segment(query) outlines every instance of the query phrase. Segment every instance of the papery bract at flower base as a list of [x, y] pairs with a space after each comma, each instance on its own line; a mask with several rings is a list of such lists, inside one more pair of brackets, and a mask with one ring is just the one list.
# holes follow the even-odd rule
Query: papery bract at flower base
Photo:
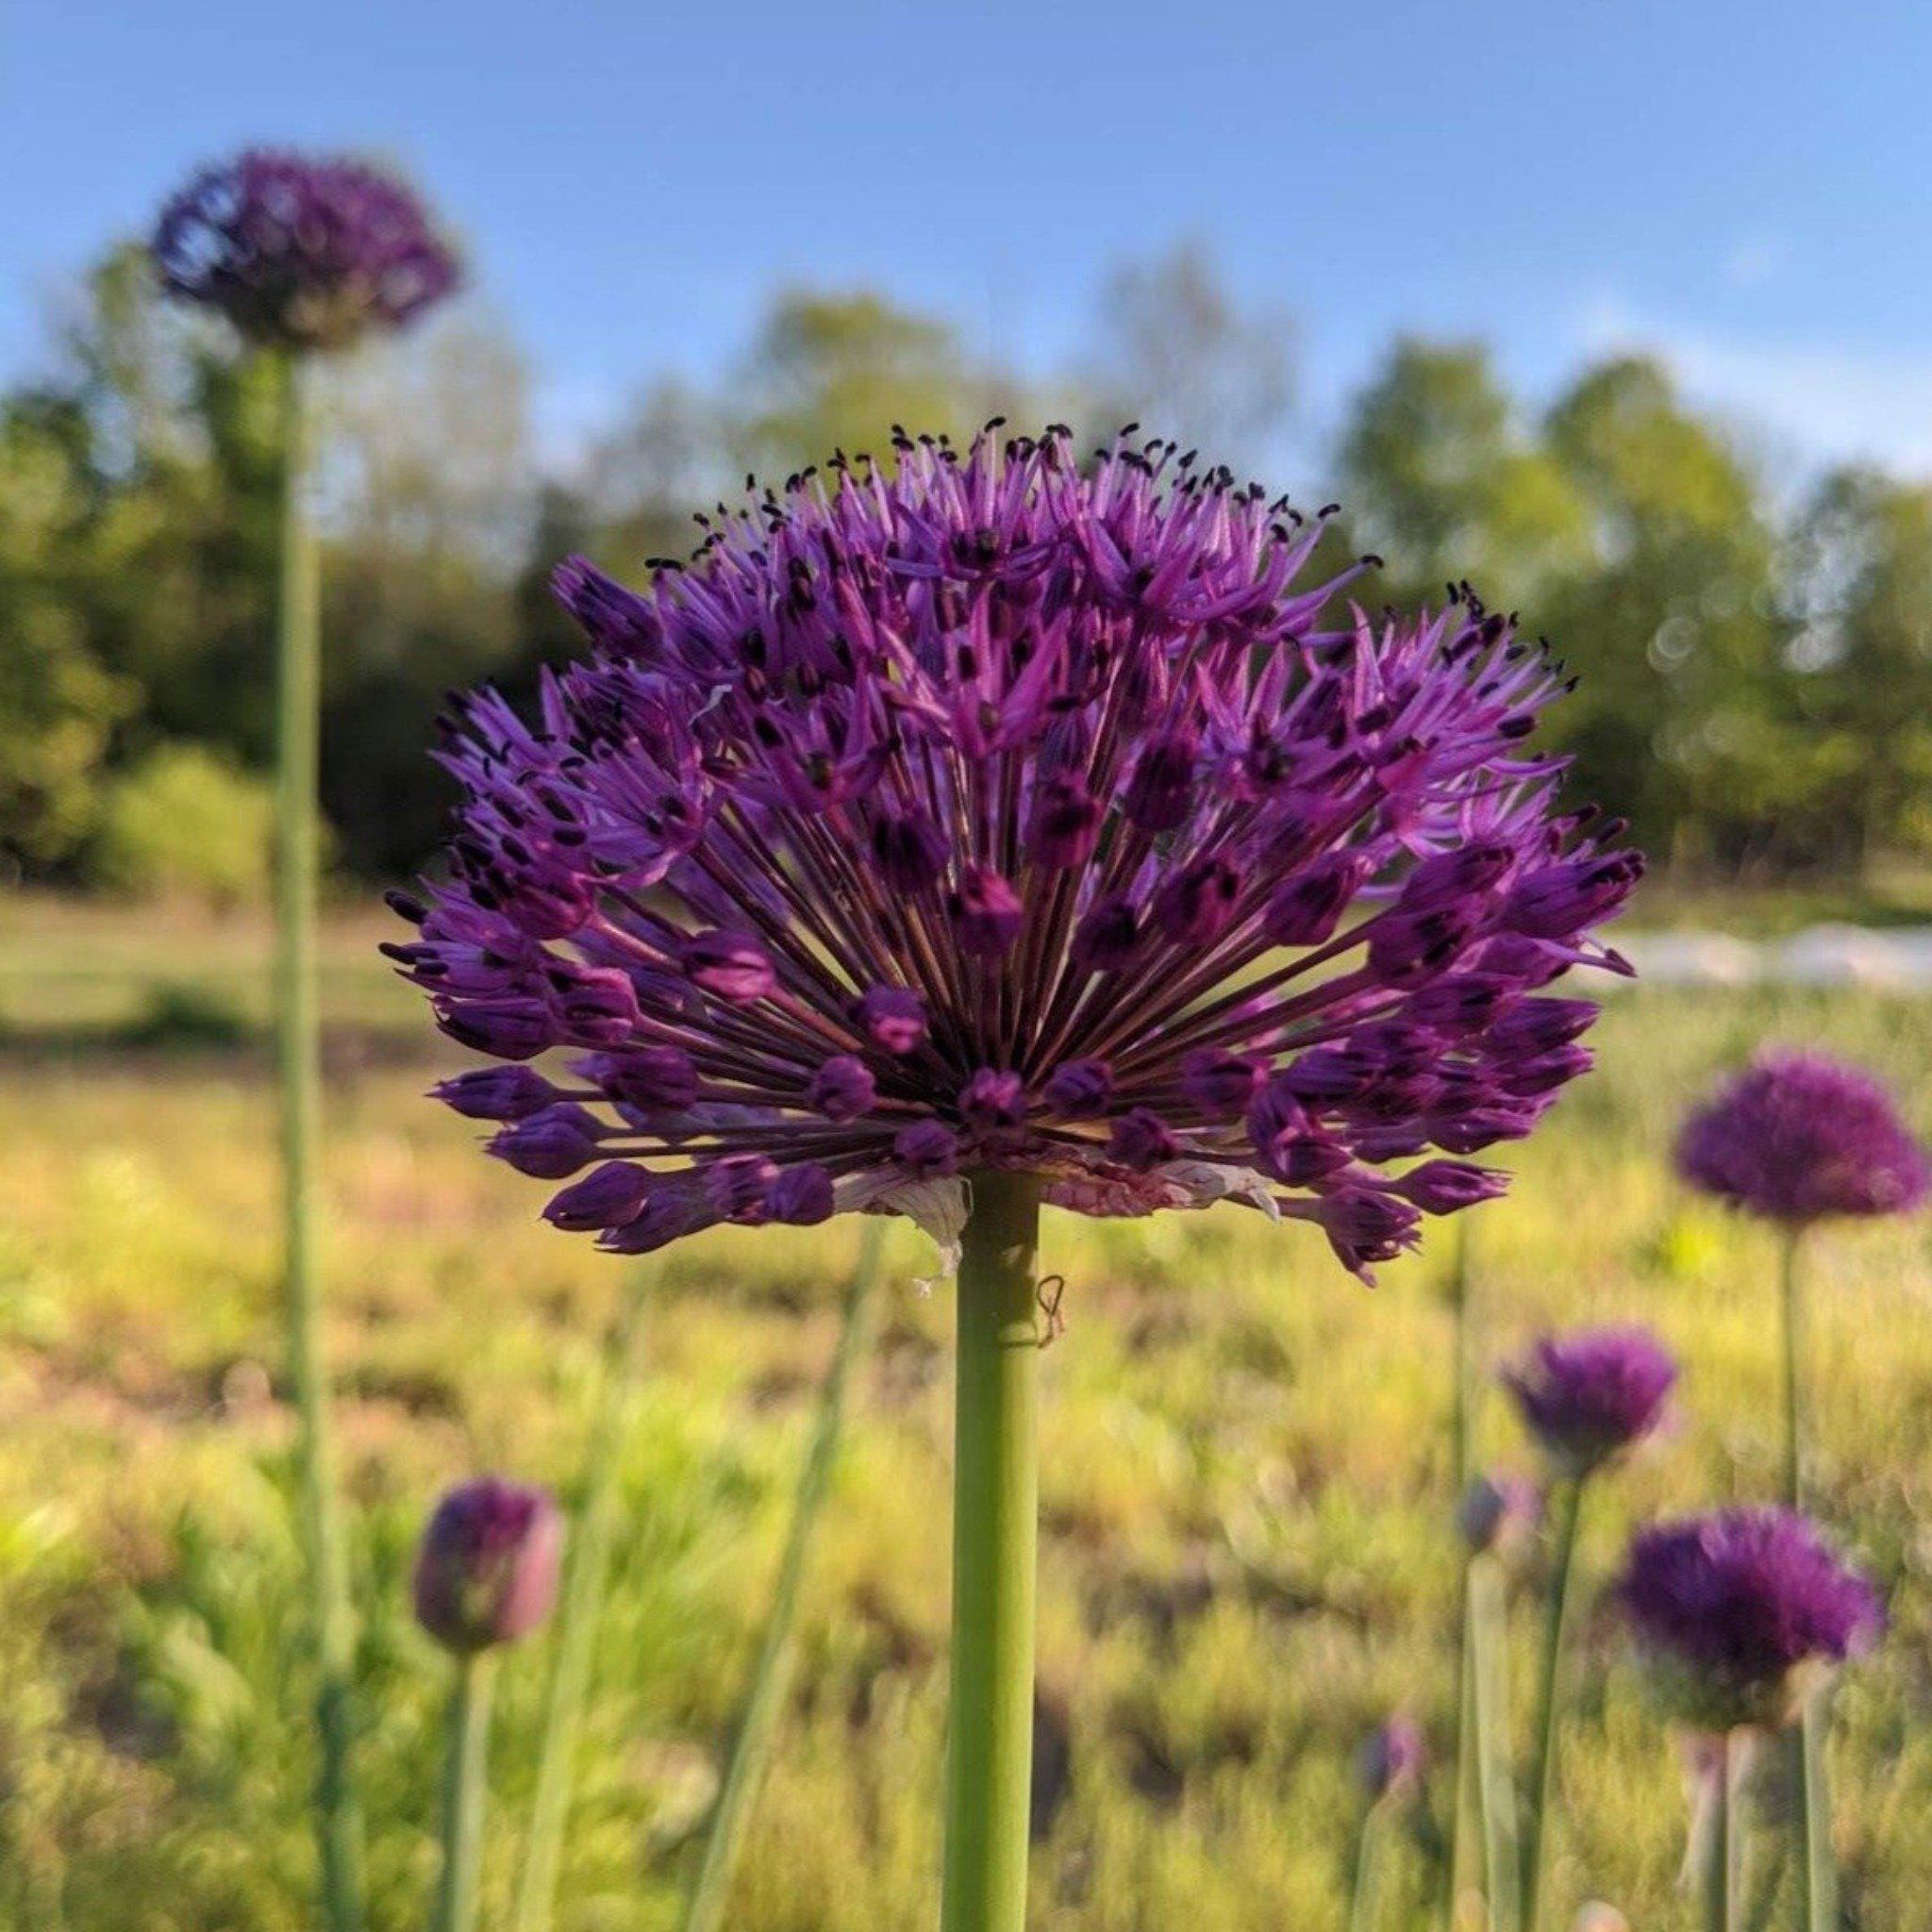
[[1676, 1716], [1718, 1734], [1745, 1724], [1780, 1724], [1791, 1720], [1815, 1677], [1872, 1644], [1883, 1627], [1883, 1611], [1871, 1583], [1839, 1560], [1806, 1517], [1774, 1508], [1738, 1508], [1651, 1528], [1636, 1537], [1615, 1594], [1651, 1665], [1658, 1689]]
[[157, 265], [170, 291], [220, 311], [252, 342], [293, 350], [325, 350], [343, 347], [367, 332], [398, 328], [448, 293], [459, 279], [457, 259], [412, 192], [386, 173], [360, 162], [252, 148], [198, 175], [164, 208], [150, 245]]
[[1867, 1074], [1819, 1055], [1777, 1052], [1760, 1058], [1689, 1117], [1677, 1145], [1677, 1167], [1690, 1184], [1734, 1206], [1796, 1228], [1833, 1215], [1864, 1217], [1907, 1211], [1920, 1205], [1932, 1190], [1932, 1164], [1881, 1086]]
[[1230, 1200], [1315, 1224], [1357, 1273], [1414, 1244], [1422, 1220], [1493, 1195], [1501, 1177], [1458, 1158], [1525, 1133], [1589, 1058], [1574, 1043], [1594, 1008], [1536, 992], [1574, 964], [1622, 965], [1591, 937], [1640, 873], [1613, 824], [1554, 809], [1560, 760], [1534, 747], [1536, 715], [1562, 686], [1544, 656], [1467, 598], [1438, 613], [1323, 625], [1347, 578], [1300, 585], [1321, 526], [1155, 446], [1113, 449], [1084, 472], [1057, 430], [1037, 441], [901, 443], [890, 473], [862, 459], [769, 491], [720, 524], [692, 562], [635, 593], [572, 561], [558, 587], [591, 640], [588, 658], [545, 680], [531, 722], [487, 691], [458, 706], [441, 756], [465, 791], [445, 879], [403, 904], [422, 933], [391, 952], [458, 1041], [512, 1060], [563, 1050], [552, 1101], [525, 1109], [535, 1090], [451, 1083], [452, 1104], [507, 1121], [491, 1150], [526, 1172], [568, 1179], [594, 1163], [630, 1163], [639, 1178], [575, 1181], [552, 1217], [575, 1227], [608, 1203], [608, 1247], [637, 1254], [720, 1221], [808, 1220], [825, 1211], [905, 1211], [953, 1228], [975, 1170], [1035, 1174], [1050, 1203], [1112, 1215]]

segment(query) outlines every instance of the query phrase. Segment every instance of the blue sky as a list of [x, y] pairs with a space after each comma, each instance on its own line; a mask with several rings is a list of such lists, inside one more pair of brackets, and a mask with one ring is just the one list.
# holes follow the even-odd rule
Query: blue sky
[[659, 371], [726, 372], [774, 281], [874, 285], [953, 316], [975, 344], [1036, 369], [1062, 361], [1088, 330], [1107, 267], [1189, 235], [1208, 242], [1241, 295], [1300, 316], [1309, 405], [1318, 425], [1396, 328], [1487, 335], [1520, 385], [1545, 391], [1585, 354], [1635, 342], [1668, 350], [1699, 395], [1755, 423], [1779, 460], [1868, 453], [1932, 471], [1932, 8], [1728, 5], [1401, 4], [1314, 9], [1247, 0], [1219, 6], [750, 6], [337, 0], [308, 8], [214, 0], [106, 5], [0, 0], [0, 159], [9, 190], [0, 234], [0, 375], [32, 360], [50, 297], [105, 238], [138, 225], [189, 166], [250, 138], [381, 148], [405, 160], [467, 238], [480, 285], [533, 357], [543, 425], [558, 444]]

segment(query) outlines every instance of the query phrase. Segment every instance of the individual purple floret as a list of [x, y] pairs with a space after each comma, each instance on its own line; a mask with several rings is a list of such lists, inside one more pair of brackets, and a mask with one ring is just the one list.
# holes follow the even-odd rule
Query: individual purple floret
[[1882, 1087], [1866, 1073], [1814, 1053], [1768, 1053], [1728, 1083], [1689, 1118], [1679, 1139], [1676, 1163], [1690, 1184], [1730, 1204], [1796, 1228], [1829, 1216], [1869, 1216], [1906, 1211], [1922, 1204], [1932, 1185], [1932, 1165]]
[[1555, 1463], [1568, 1474], [1584, 1474], [1632, 1447], [1658, 1427], [1678, 1373], [1674, 1360], [1646, 1330], [1631, 1327], [1595, 1330], [1541, 1341], [1526, 1360], [1503, 1376], [1527, 1426]]
[[180, 295], [218, 309], [251, 341], [295, 351], [341, 348], [366, 332], [399, 327], [449, 292], [459, 279], [458, 260], [411, 191], [385, 173], [360, 162], [251, 148], [197, 175], [162, 210], [152, 240], [152, 253], [166, 286]]
[[1426, 1762], [1426, 1745], [1421, 1726], [1409, 1715], [1396, 1714], [1380, 1726], [1363, 1742], [1357, 1767], [1361, 1784], [1372, 1802], [1413, 1788], [1423, 1776]]
[[1035, 440], [898, 442], [891, 468], [841, 459], [723, 518], [689, 567], [663, 565], [641, 593], [572, 560], [557, 584], [592, 641], [589, 657], [545, 680], [531, 722], [489, 691], [458, 704], [441, 757], [465, 792], [445, 878], [404, 905], [421, 937], [390, 949], [455, 1040], [506, 1061], [560, 1053], [554, 1103], [522, 1112], [536, 1089], [451, 1085], [453, 1103], [507, 1121], [491, 1150], [526, 1172], [561, 1179], [607, 1161], [634, 1165], [640, 1203], [612, 1177], [569, 1196], [567, 1225], [611, 1202], [604, 1245], [637, 1254], [708, 1225], [891, 1210], [956, 1230], [974, 1170], [1038, 1175], [1049, 1203], [1108, 1216], [1231, 1200], [1315, 1224], [1358, 1274], [1415, 1244], [1421, 1221], [1491, 1196], [1503, 1181], [1467, 1158], [1526, 1133], [1590, 1058], [1575, 1042], [1595, 1008], [1538, 993], [1576, 963], [1624, 969], [1593, 940], [1640, 874], [1614, 824], [1555, 808], [1560, 760], [1531, 742], [1540, 711], [1563, 687], [1544, 655], [1466, 598], [1436, 615], [1324, 625], [1350, 577], [1297, 585], [1323, 528], [1159, 445], [1115, 448], [1083, 469], [1061, 429]]
[[557, 1592], [563, 1519], [547, 1492], [487, 1475], [459, 1485], [445, 1494], [431, 1516], [420, 1544], [413, 1582], [413, 1604], [418, 1621], [436, 1641], [454, 1653], [466, 1655], [514, 1641], [541, 1624], [550, 1613]]
[[1777, 1508], [1738, 1508], [1651, 1528], [1635, 1538], [1616, 1595], [1674, 1709], [1707, 1729], [1724, 1731], [1743, 1724], [1779, 1724], [1792, 1718], [1817, 1675], [1869, 1646], [1883, 1628], [1883, 1611], [1871, 1583], [1840, 1561], [1805, 1516]]

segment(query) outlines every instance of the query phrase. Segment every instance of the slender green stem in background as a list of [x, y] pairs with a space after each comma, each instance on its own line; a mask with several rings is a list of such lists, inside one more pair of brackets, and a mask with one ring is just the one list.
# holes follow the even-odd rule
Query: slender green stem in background
[[952, 1651], [941, 1932], [1023, 1932], [1025, 1912], [1032, 1742], [1037, 1524], [1037, 1297], [1038, 1188], [1030, 1177], [1002, 1173], [975, 1174], [957, 1287], [958, 1314]]
[[800, 1474], [770, 1614], [685, 1923], [686, 1932], [718, 1932], [759, 1791], [769, 1766], [779, 1718], [788, 1701], [795, 1658], [794, 1630], [801, 1581], [828, 1489], [843, 1422], [850, 1382], [868, 1333], [870, 1306], [879, 1273], [884, 1224], [874, 1219], [864, 1233], [860, 1256], [847, 1292], [839, 1341], [822, 1387], [813, 1435]]
[[586, 1447], [581, 1511], [571, 1541], [568, 1573], [545, 1701], [538, 1768], [512, 1923], [516, 1932], [549, 1932], [555, 1909], [562, 1843], [575, 1784], [578, 1738], [602, 1620], [620, 1497], [624, 1457], [636, 1420], [642, 1357], [644, 1289], [634, 1285], [608, 1340], [594, 1419]]
[[1829, 1690], [1827, 1686], [1813, 1693], [1805, 1706], [1794, 1746], [1800, 1774], [1803, 1900], [1801, 1907], [1807, 1932], [1838, 1932], [1837, 1868], [1830, 1826], [1830, 1804], [1824, 1758]]
[[[1448, 1290], [1453, 1329], [1452, 1469], [1453, 1507], [1459, 1507], [1472, 1475], [1474, 1320], [1470, 1303], [1470, 1217], [1466, 1212], [1454, 1221]], [[1471, 1808], [1480, 1811], [1480, 1801], [1473, 1808], [1468, 1801], [1475, 1763], [1471, 1736], [1473, 1703], [1469, 1593], [1466, 1580], [1458, 1608], [1455, 1750], [1456, 1774], [1451, 1803], [1451, 1855], [1447, 1923], [1453, 1928], [1469, 1862], [1466, 1824]]]
[[1705, 1834], [1701, 1872], [1706, 1932], [1731, 1932], [1734, 1848], [1733, 1817], [1734, 1809], [1732, 1736], [1726, 1735], [1710, 1776], [1704, 1824]]
[[488, 1790], [488, 1744], [495, 1658], [490, 1652], [459, 1657], [447, 1713], [447, 1742], [442, 1798], [442, 1861], [433, 1932], [471, 1932], [475, 1924]]
[[1383, 1804], [1377, 1801], [1366, 1807], [1358, 1834], [1354, 1881], [1348, 1924], [1349, 1932], [1371, 1932], [1378, 1918], [1379, 1843]]
[[1472, 1477], [1477, 1341], [1475, 1312], [1472, 1305], [1472, 1252], [1471, 1217], [1467, 1212], [1455, 1218], [1449, 1291], [1454, 1322], [1453, 1480], [1458, 1503]]
[[1520, 1893], [1516, 1803], [1510, 1770], [1507, 1611], [1502, 1573], [1493, 1557], [1478, 1556], [1467, 1567], [1467, 1603], [1471, 1668], [1470, 1723], [1484, 1855], [1485, 1887], [1490, 1932], [1513, 1932]]
[[1559, 1723], [1559, 1688], [1585, 1479], [1574, 1475], [1561, 1480], [1555, 1493], [1555, 1567], [1547, 1603], [1526, 1791], [1529, 1806], [1524, 1841], [1521, 1932], [1536, 1932], [1541, 1904], [1541, 1881], [1556, 1778], [1556, 1742]]
[[1805, 1348], [1804, 1307], [1799, 1267], [1800, 1233], [1787, 1229], [1782, 1241], [1780, 1277], [1782, 1331], [1784, 1433], [1783, 1454], [1784, 1501], [1791, 1510], [1803, 1507], [1803, 1473], [1806, 1441], [1802, 1395], [1804, 1381], [1802, 1359]]
[[289, 1366], [301, 1425], [298, 1450], [302, 1530], [315, 1627], [319, 1765], [316, 1802], [324, 1922], [329, 1932], [357, 1932], [361, 1923], [361, 1822], [353, 1777], [351, 1693], [355, 1636], [335, 1475], [324, 1349], [314, 1171], [319, 1124], [319, 1033], [315, 968], [320, 670], [319, 567], [304, 503], [310, 442], [305, 371], [299, 357], [280, 359], [284, 484], [278, 609], [275, 825], [276, 1003], [283, 1159], [283, 1223]]

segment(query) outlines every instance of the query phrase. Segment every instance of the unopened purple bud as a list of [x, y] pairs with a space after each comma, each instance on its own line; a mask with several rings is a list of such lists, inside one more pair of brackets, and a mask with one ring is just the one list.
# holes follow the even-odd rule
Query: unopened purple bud
[[1274, 890], [1263, 911], [1263, 928], [1269, 939], [1279, 946], [1314, 946], [1324, 942], [1333, 935], [1343, 913], [1367, 877], [1367, 863], [1356, 856], [1338, 854], [1320, 859]]
[[858, 1119], [870, 1111], [876, 1101], [876, 1082], [866, 1063], [852, 1056], [841, 1054], [824, 1061], [812, 1076], [808, 1092], [808, 1103], [830, 1121], [841, 1123]]
[[1525, 874], [1511, 891], [1504, 907], [1503, 924], [1513, 931], [1535, 938], [1562, 939], [1605, 920], [1617, 911], [1643, 873], [1641, 856], [1626, 850], [1609, 854], [1566, 860]]
[[1024, 917], [1022, 900], [1008, 880], [992, 869], [974, 864], [964, 868], [958, 887], [948, 895], [947, 907], [961, 950], [970, 955], [982, 958], [996, 958], [1006, 953], [1019, 935]]
[[883, 881], [893, 891], [912, 894], [935, 885], [945, 868], [948, 854], [944, 838], [924, 812], [886, 810], [874, 820], [872, 831], [872, 849]]
[[1150, 741], [1141, 754], [1124, 794], [1123, 808], [1128, 820], [1142, 830], [1153, 834], [1171, 831], [1183, 823], [1191, 808], [1199, 745], [1197, 737], [1189, 729], [1162, 733]]
[[924, 1041], [927, 1034], [926, 1006], [923, 996], [908, 989], [882, 985], [873, 987], [853, 1006], [854, 1023], [881, 1049], [895, 1056], [912, 1053]]
[[1268, 1063], [1255, 1057], [1238, 1055], [1218, 1047], [1192, 1050], [1182, 1058], [1181, 1089], [1191, 1103], [1208, 1120], [1230, 1120], [1241, 1116], [1268, 1077]]
[[1477, 843], [1430, 857], [1419, 863], [1404, 883], [1397, 903], [1404, 912], [1421, 913], [1489, 892], [1509, 871], [1515, 857], [1507, 845]]
[[1534, 1058], [1501, 1066], [1496, 1072], [1496, 1083], [1503, 1092], [1517, 1098], [1532, 1098], [1555, 1091], [1593, 1066], [1595, 1058], [1590, 1049], [1573, 1042]]
[[1363, 1788], [1372, 1802], [1412, 1789], [1422, 1778], [1427, 1756], [1421, 1727], [1406, 1715], [1397, 1715], [1383, 1724], [1365, 1741], [1358, 1759], [1358, 1773]]
[[1474, 940], [1482, 917], [1474, 903], [1464, 899], [1421, 913], [1395, 910], [1378, 922], [1369, 938], [1369, 967], [1390, 986], [1418, 986], [1455, 964]]
[[1058, 772], [1043, 778], [1035, 791], [1026, 834], [1027, 856], [1038, 865], [1063, 869], [1087, 863], [1095, 848], [1103, 817], [1102, 808], [1077, 778]]
[[596, 1156], [600, 1128], [595, 1117], [573, 1102], [554, 1105], [501, 1129], [488, 1143], [488, 1152], [527, 1175], [547, 1179], [563, 1179], [578, 1171]]
[[1018, 1073], [983, 1067], [974, 1073], [961, 1091], [958, 1100], [963, 1117], [977, 1126], [991, 1128], [1019, 1126], [1025, 1120], [1026, 1097], [1024, 1080]]
[[1073, 959], [1090, 972], [1100, 974], [1119, 972], [1132, 960], [1140, 942], [1139, 916], [1127, 902], [1115, 896], [1099, 899], [1078, 922], [1070, 946]]
[[916, 1176], [923, 1179], [945, 1177], [957, 1172], [958, 1161], [958, 1142], [955, 1133], [937, 1121], [925, 1120], [914, 1123], [901, 1130], [894, 1138], [893, 1150], [896, 1158]]
[[563, 1529], [562, 1517], [545, 1491], [488, 1475], [455, 1487], [443, 1496], [429, 1519], [419, 1547], [413, 1581], [414, 1610], [419, 1623], [435, 1641], [456, 1655], [468, 1656], [517, 1640], [547, 1618], [556, 1598]]
[[1208, 945], [1226, 927], [1238, 903], [1241, 888], [1241, 874], [1225, 856], [1210, 855], [1191, 860], [1163, 885], [1156, 895], [1153, 908], [1155, 920], [1170, 941], [1177, 945], [1199, 947]]
[[1543, 997], [1524, 999], [1497, 1016], [1487, 1031], [1487, 1043], [1491, 1051], [1502, 1056], [1539, 1056], [1572, 1043], [1595, 1023], [1601, 1008], [1592, 1001]]
[[1093, 1118], [1105, 1112], [1112, 1095], [1114, 1084], [1110, 1066], [1103, 1059], [1084, 1058], [1061, 1063], [1047, 1079], [1041, 1095], [1048, 1109], [1066, 1118]]
[[1503, 974], [1492, 973], [1452, 973], [1441, 976], [1417, 990], [1405, 1002], [1400, 1011], [1411, 1024], [1456, 1038], [1485, 1029], [1498, 1012], [1516, 992], [1518, 982]]
[[474, 1070], [439, 1083], [430, 1092], [465, 1118], [508, 1122], [522, 1119], [554, 1103], [557, 1091], [549, 1081], [525, 1066], [514, 1065]]
[[498, 1000], [450, 1000], [439, 1002], [435, 1008], [437, 1025], [450, 1038], [464, 1046], [504, 1060], [524, 1061], [541, 1054], [557, 1043], [555, 1024], [544, 1003], [534, 999], [509, 998]]
[[1425, 1213], [1443, 1216], [1497, 1197], [1507, 1191], [1507, 1174], [1457, 1160], [1431, 1160], [1412, 1169], [1392, 1183], [1392, 1190]]
[[1181, 1149], [1175, 1133], [1150, 1108], [1138, 1106], [1113, 1121], [1108, 1146], [1109, 1158], [1138, 1172], [1146, 1172], [1174, 1158]]
[[1534, 1528], [1541, 1513], [1541, 1496], [1535, 1485], [1511, 1475], [1484, 1475], [1474, 1476], [1458, 1501], [1456, 1525], [1465, 1544], [1473, 1554], [1506, 1553], [1525, 1540]]
[[598, 1057], [593, 1078], [615, 1100], [647, 1112], [685, 1110], [694, 1103], [700, 1091], [699, 1073], [685, 1050], [670, 1044], [653, 1044]]
[[588, 1046], [616, 1046], [633, 1038], [641, 1022], [635, 988], [628, 974], [617, 968], [573, 967], [553, 969], [551, 976], [551, 1003], [565, 1039]]
[[822, 1164], [808, 1162], [784, 1168], [769, 1186], [764, 1200], [765, 1212], [773, 1222], [797, 1225], [817, 1224], [831, 1217], [835, 1208], [834, 1185], [831, 1174]]
[[588, 1231], [617, 1227], [636, 1218], [651, 1187], [651, 1175], [633, 1162], [615, 1160], [604, 1163], [551, 1199], [542, 1215], [553, 1226], [571, 1231]]
[[776, 975], [765, 948], [750, 935], [715, 929], [695, 934], [685, 944], [682, 958], [685, 970], [693, 984], [730, 1006], [748, 1006], [770, 996], [776, 989]]

